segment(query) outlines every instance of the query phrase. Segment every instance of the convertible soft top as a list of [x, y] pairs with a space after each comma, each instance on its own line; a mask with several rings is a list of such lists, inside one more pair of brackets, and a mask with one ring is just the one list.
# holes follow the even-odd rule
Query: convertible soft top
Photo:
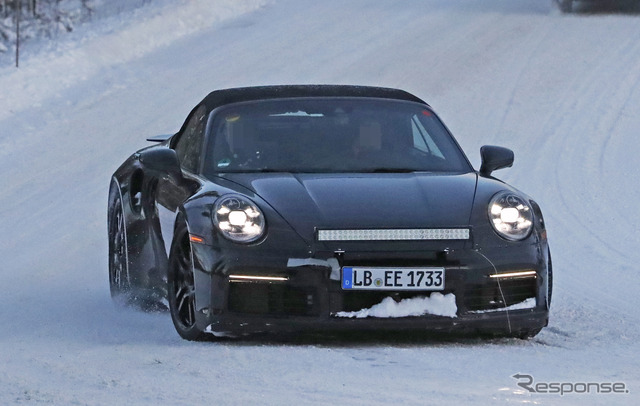
[[247, 101], [271, 99], [305, 97], [361, 97], [382, 98], [402, 100], [415, 102], [426, 104], [423, 100], [407, 92], [402, 90], [380, 87], [341, 85], [276, 85], [274, 86], [266, 86], [234, 88], [213, 91], [206, 96], [200, 104], [204, 104], [209, 112], [216, 108], [227, 104]]

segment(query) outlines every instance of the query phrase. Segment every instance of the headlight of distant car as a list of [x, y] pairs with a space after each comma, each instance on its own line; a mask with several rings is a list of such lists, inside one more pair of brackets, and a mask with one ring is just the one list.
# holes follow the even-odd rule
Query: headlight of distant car
[[489, 204], [489, 216], [491, 224], [498, 234], [504, 238], [513, 241], [517, 241], [522, 240], [528, 237], [533, 227], [533, 215], [531, 206], [522, 198], [510, 192], [500, 192], [493, 197]]
[[263, 235], [265, 228], [265, 220], [263, 214], [256, 204], [244, 197], [239, 195], [224, 195], [217, 200], [214, 207], [213, 222], [223, 235], [225, 237], [235, 242], [246, 243], [252, 242], [258, 239]]

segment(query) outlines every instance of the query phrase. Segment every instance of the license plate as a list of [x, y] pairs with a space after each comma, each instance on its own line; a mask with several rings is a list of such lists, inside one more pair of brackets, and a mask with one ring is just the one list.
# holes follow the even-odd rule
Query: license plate
[[412, 290], [435, 291], [444, 290], [445, 268], [399, 268], [365, 267], [342, 267], [342, 288], [346, 290]]

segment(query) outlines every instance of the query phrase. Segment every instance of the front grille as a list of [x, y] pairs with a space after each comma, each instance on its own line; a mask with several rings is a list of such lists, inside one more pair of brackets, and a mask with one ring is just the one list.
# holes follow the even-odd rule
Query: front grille
[[229, 284], [228, 310], [232, 312], [262, 315], [271, 315], [314, 316], [319, 315], [316, 297], [316, 293], [314, 289], [306, 288], [292, 287], [285, 284], [271, 283], [233, 282]]
[[498, 282], [497, 280], [484, 284], [472, 284], [466, 287], [464, 295], [464, 303], [465, 307], [468, 311], [491, 310], [507, 307], [524, 301], [529, 298], [536, 297], [537, 289], [537, 281], [535, 277], [525, 277], [523, 278], [503, 279]]

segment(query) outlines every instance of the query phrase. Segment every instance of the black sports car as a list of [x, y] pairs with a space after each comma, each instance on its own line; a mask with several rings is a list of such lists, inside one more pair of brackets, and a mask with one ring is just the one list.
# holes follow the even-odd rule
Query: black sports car
[[241, 88], [213, 91], [197, 105], [176, 134], [148, 140], [159, 142], [132, 154], [111, 178], [108, 202], [109, 274], [112, 297], [125, 303], [146, 306], [163, 303], [168, 307], [177, 332], [185, 339], [200, 339], [205, 333], [239, 335], [260, 332], [323, 330], [406, 330], [487, 333], [530, 338], [547, 325], [553, 274], [541, 208], [530, 197], [491, 176], [494, 170], [513, 165], [513, 151], [489, 145], [481, 149], [482, 167], [476, 172], [449, 131], [426, 102], [404, 91], [377, 87], [304, 85]]

